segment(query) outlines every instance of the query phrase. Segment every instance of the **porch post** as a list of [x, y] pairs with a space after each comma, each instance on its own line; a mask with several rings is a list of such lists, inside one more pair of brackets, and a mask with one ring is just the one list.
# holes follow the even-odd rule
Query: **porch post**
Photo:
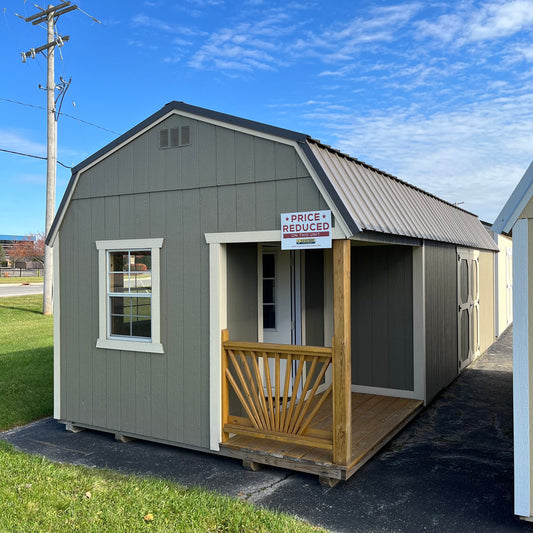
[[332, 364], [333, 368], [333, 460], [335, 464], [347, 465], [351, 458], [351, 320], [351, 267], [350, 240], [333, 240], [333, 272], [334, 294], [334, 332]]

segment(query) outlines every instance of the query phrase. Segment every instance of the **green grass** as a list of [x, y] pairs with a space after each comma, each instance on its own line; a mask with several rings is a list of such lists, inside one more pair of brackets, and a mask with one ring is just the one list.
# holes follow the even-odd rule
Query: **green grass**
[[[185, 489], [171, 482], [162, 480], [121, 475], [110, 472], [54, 464], [37, 456], [30, 457], [0, 442], [0, 470], [4, 481], [0, 483], [0, 530], [23, 533], [56, 531], [103, 532], [143, 532], [147, 531], [170, 532], [310, 532], [318, 530], [285, 515], [253, 507], [248, 504], [199, 489]], [[152, 522], [144, 519], [150, 514], [153, 518]]]
[[[17, 451], [10, 445], [0, 440], [0, 532], [18, 533], [49, 532], [146, 532], [286, 532], [305, 533], [320, 530], [286, 515], [255, 507], [244, 502], [199, 489], [187, 489], [166, 480], [123, 475], [108, 471], [58, 464], [37, 456], [33, 456]], [[0, 429], [10, 428], [50, 414], [52, 410], [52, 319], [41, 314], [42, 299], [39, 295], [0, 299]]]
[[24, 424], [51, 414], [53, 407], [53, 325], [52, 316], [42, 316], [42, 295], [33, 295], [0, 299], [0, 430]]
[[0, 276], [0, 284], [26, 283], [43, 283], [43, 276], [20, 277], [16, 276], [11, 276], [11, 272], [9, 277]]

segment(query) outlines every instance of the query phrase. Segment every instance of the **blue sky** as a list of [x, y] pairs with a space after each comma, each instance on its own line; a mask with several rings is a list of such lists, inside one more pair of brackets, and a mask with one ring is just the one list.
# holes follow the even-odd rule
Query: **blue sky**
[[[309, 134], [368, 163], [465, 208], [492, 222], [533, 158], [533, 0], [432, 2], [344, 1], [189, 0], [137, 2], [86, 0], [76, 3], [84, 11], [102, 21], [99, 25], [79, 10], [60, 17], [57, 31], [71, 38], [56, 56], [56, 78], [73, 79], [64, 99], [58, 126], [58, 160], [72, 167], [170, 101], [177, 100]], [[2, 0], [0, 18], [2, 85], [0, 89], [0, 149], [46, 156], [46, 112], [33, 106], [46, 106], [45, 92], [37, 86], [46, 84], [46, 60], [42, 55], [23, 64], [19, 54], [46, 42], [46, 30], [24, 22], [15, 13], [27, 17], [37, 12], [32, 1]], [[0, 234], [26, 234], [44, 231], [46, 161], [0, 152]], [[57, 201], [58, 205], [70, 177], [70, 171], [58, 165]]]

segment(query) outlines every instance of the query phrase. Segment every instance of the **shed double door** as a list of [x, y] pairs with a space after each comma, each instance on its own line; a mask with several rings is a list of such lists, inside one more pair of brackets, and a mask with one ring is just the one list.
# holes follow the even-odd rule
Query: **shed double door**
[[479, 251], [471, 250], [458, 249], [458, 272], [457, 276], [458, 282], [458, 369], [461, 370], [469, 364], [480, 352], [479, 322]]

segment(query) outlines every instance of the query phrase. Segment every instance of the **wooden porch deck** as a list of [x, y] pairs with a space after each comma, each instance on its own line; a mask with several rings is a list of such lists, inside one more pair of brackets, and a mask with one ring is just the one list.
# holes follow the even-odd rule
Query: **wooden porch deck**
[[[332, 450], [326, 450], [303, 445], [286, 443], [266, 438], [260, 438], [242, 435], [235, 435], [225, 442], [220, 444], [221, 454], [250, 462], [270, 465], [313, 474], [330, 479], [345, 480], [349, 478], [401, 430], [422, 409], [423, 401], [359, 393], [352, 393], [352, 438], [351, 459], [348, 465], [334, 464]], [[310, 430], [332, 430], [332, 405], [331, 398], [323, 404], [310, 425]]]

